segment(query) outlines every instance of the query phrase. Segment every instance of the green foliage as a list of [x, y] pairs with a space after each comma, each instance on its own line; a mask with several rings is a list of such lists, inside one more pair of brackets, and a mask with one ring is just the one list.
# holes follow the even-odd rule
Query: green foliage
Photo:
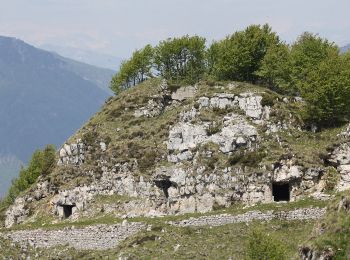
[[270, 26], [266, 24], [262, 26], [258, 25], [252, 25], [248, 27], [243, 31], [237, 32], [223, 40], [213, 45], [209, 50], [211, 54], [217, 58], [211, 58], [210, 62], [213, 73], [219, 80], [233, 80], [255, 82], [258, 78], [256, 74], [255, 74], [259, 69], [264, 58], [268, 50], [271, 46], [279, 44], [279, 39], [276, 33], [272, 32]]
[[290, 73], [291, 77], [291, 84], [295, 87], [295, 91], [297, 92], [304, 88], [305, 80], [307, 80], [309, 76], [310, 72], [314, 71], [317, 66], [324, 61], [326, 61], [330, 56], [337, 55], [339, 51], [337, 46], [318, 36], [307, 32], [305, 32], [298, 38], [296, 42], [292, 45], [290, 55], [290, 63], [291, 69]]
[[325, 190], [328, 191], [333, 191], [337, 184], [339, 180], [340, 176], [337, 170], [333, 167], [328, 167], [325, 176]]
[[[244, 30], [236, 32], [225, 39], [211, 44], [207, 49], [205, 45], [206, 40], [198, 36], [191, 37], [187, 35], [179, 38], [171, 38], [160, 42], [154, 49], [149, 45], [142, 49], [134, 52], [131, 59], [122, 63], [120, 70], [112, 79], [111, 88], [117, 93], [147, 79], [155, 74], [167, 79], [171, 85], [178, 86], [182, 84], [193, 84], [204, 78], [209, 81], [216, 80], [232, 80], [252, 82], [258, 82], [282, 94], [302, 96], [306, 102], [305, 109], [301, 110], [300, 116], [305, 122], [322, 127], [333, 126], [349, 119], [350, 115], [350, 53], [340, 55], [336, 45], [316, 35], [307, 32], [302, 34], [295, 43], [290, 46], [281, 41], [278, 36], [268, 24], [264, 25], [251, 25]], [[275, 101], [264, 98], [267, 103], [272, 105]]]
[[12, 203], [21, 192], [29, 188], [32, 184], [36, 182], [37, 178], [41, 175], [46, 176], [50, 173], [56, 162], [55, 157], [55, 153], [56, 151], [54, 145], [48, 145], [42, 150], [38, 150], [34, 152], [27, 168], [22, 168], [17, 179], [13, 180], [12, 184], [8, 192], [8, 196], [3, 200], [8, 203]]
[[130, 59], [122, 62], [118, 72], [112, 79], [110, 88], [117, 94], [123, 90], [142, 82], [148, 78], [153, 76], [152, 75], [153, 53], [153, 49], [151, 45], [146, 45], [143, 49], [135, 51]]
[[255, 74], [260, 77], [267, 86], [274, 90], [285, 93], [293, 93], [293, 89], [290, 89], [290, 69], [291, 71], [290, 62], [290, 53], [289, 48], [286, 44], [282, 43], [278, 43], [271, 46], [267, 51], [262, 61], [259, 70]]
[[205, 71], [205, 44], [206, 40], [202, 37], [196, 36], [191, 37], [187, 35], [180, 38], [174, 38], [162, 41], [155, 48], [155, 66], [161, 76], [170, 81], [178, 83], [181, 82], [192, 84], [198, 81], [203, 75]]
[[321, 126], [333, 126], [349, 118], [350, 114], [350, 63], [348, 62], [337, 54], [334, 54], [326, 60], [322, 62], [311, 71], [309, 72], [308, 76], [299, 87], [301, 94], [307, 103], [306, 112], [306, 119]]
[[323, 219], [319, 220], [315, 228], [317, 235], [312, 234], [309, 239], [307, 245], [312, 248], [319, 252], [323, 252], [326, 251], [331, 252], [331, 259], [350, 259], [350, 195], [349, 191], [345, 191], [330, 203], [327, 208], [327, 212]]
[[245, 258], [253, 260], [280, 260], [287, 259], [286, 254], [286, 249], [282, 243], [271, 235], [265, 233], [261, 230], [255, 229], [250, 232], [248, 239]]

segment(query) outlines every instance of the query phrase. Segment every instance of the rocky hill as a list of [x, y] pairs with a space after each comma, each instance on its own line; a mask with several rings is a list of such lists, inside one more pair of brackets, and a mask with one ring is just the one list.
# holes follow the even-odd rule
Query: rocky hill
[[[87, 120], [97, 111], [111, 93], [108, 87], [113, 71], [99, 68], [67, 59], [52, 53], [35, 48], [18, 39], [0, 36], [0, 119], [1, 123], [0, 132], [0, 176], [1, 180], [0, 197], [4, 194], [11, 182], [11, 178], [17, 177], [20, 162], [27, 163], [33, 151], [49, 143], [59, 146]], [[14, 158], [9, 165], [4, 163], [8, 157]], [[18, 162], [16, 167], [12, 167], [13, 161]]]
[[1, 247], [7, 248], [11, 240], [17, 242], [17, 249], [12, 249], [13, 256], [24, 255], [35, 255], [44, 257], [69, 255], [82, 258], [118, 255], [124, 259], [145, 257], [176, 258], [237, 259], [243, 256], [249, 236], [256, 228], [284, 244], [287, 260], [300, 255], [306, 259], [312, 259], [314, 247], [305, 245], [315, 223], [325, 216], [327, 201], [350, 187], [349, 171], [350, 159], [350, 128], [342, 127], [313, 132], [306, 129], [299, 115], [305, 104], [302, 99], [283, 96], [272, 91], [258, 86], [236, 82], [201, 82], [192, 86], [175, 86], [159, 79], [152, 79], [126, 91], [108, 101], [101, 110], [60, 148], [57, 155], [57, 164], [50, 174], [39, 177], [37, 183], [24, 193], [4, 213], [4, 227], [0, 236]]

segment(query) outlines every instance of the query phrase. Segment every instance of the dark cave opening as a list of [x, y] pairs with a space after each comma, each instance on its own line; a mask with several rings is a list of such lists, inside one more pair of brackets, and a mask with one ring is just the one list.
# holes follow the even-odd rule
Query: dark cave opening
[[168, 189], [172, 186], [172, 182], [168, 179], [165, 179], [161, 180], [155, 180], [155, 183], [158, 188], [162, 189], [166, 198], [170, 197], [169, 196]]
[[272, 184], [272, 191], [274, 199], [274, 201], [278, 202], [279, 201], [290, 201], [290, 187], [289, 183], [279, 183], [277, 182]]
[[71, 216], [73, 212], [73, 207], [74, 209], [75, 205], [62, 205], [63, 211], [63, 217], [65, 218], [69, 218]]

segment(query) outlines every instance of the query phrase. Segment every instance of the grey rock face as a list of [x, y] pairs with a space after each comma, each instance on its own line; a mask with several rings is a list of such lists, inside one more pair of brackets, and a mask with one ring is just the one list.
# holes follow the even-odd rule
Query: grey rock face
[[340, 179], [336, 188], [339, 191], [343, 191], [349, 189], [350, 189], [350, 143], [343, 143], [333, 151], [330, 157], [329, 162], [333, 163], [339, 172], [340, 174]]
[[251, 93], [243, 93], [239, 96], [242, 96], [238, 99], [239, 103], [239, 107], [244, 111], [245, 111], [246, 115], [254, 119], [261, 119], [262, 114], [263, 112], [263, 108], [261, 104], [262, 98], [261, 96], [257, 96]]
[[227, 94], [221, 93], [223, 94], [217, 94], [210, 98], [206, 97], [200, 97], [198, 101], [200, 108], [207, 108], [207, 107], [224, 109], [231, 108], [239, 108], [245, 112], [246, 116], [251, 118], [257, 120], [263, 119], [263, 116], [268, 117], [270, 111], [265, 109], [261, 106], [262, 96], [252, 93], [243, 93], [236, 97], [234, 94]]
[[162, 96], [156, 96], [152, 98], [154, 99], [149, 100], [147, 105], [136, 110], [135, 109], [134, 116], [137, 117], [155, 117], [161, 114], [163, 111], [165, 107], [164, 105], [164, 101]]
[[67, 164], [74, 165], [79, 165], [83, 163], [85, 159], [85, 146], [83, 142], [82, 142], [80, 138], [76, 143], [70, 144], [64, 144], [62, 148], [59, 151], [59, 157], [58, 165], [69, 165]]
[[282, 161], [279, 167], [277, 167], [274, 171], [274, 181], [279, 182], [286, 182], [297, 179], [301, 179], [301, 178], [303, 175], [303, 167], [295, 165], [293, 161], [291, 160], [284, 160], [286, 161]]
[[173, 93], [172, 92], [171, 98], [174, 100], [178, 101], [182, 101], [186, 99], [195, 97], [196, 91], [196, 87], [192, 86], [188, 86], [186, 87], [182, 87], [178, 89]]
[[[244, 146], [250, 149], [253, 143], [257, 141], [258, 134], [256, 128], [248, 123], [242, 116], [235, 114], [229, 114], [223, 118], [223, 127], [220, 132], [210, 136], [208, 136], [207, 130], [210, 126], [207, 124], [200, 124], [194, 125], [190, 123], [179, 123], [172, 128], [169, 133], [169, 138], [167, 143], [167, 147], [170, 152], [178, 151], [183, 152], [197, 147], [198, 145], [212, 142], [219, 145], [221, 152], [226, 153], [231, 152], [240, 147]], [[186, 157], [183, 159], [187, 159], [191, 156], [178, 155], [177, 157], [169, 157], [169, 161], [176, 162], [181, 161], [181, 157]]]
[[29, 213], [29, 209], [27, 207], [26, 209], [26, 204], [24, 198], [17, 198], [12, 206], [11, 206], [8, 211], [7, 209], [5, 223], [5, 227], [8, 228], [16, 224], [22, 223], [26, 218]]

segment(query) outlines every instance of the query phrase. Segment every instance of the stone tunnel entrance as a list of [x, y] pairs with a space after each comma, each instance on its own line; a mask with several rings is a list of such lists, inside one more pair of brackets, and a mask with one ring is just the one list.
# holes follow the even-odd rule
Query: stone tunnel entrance
[[274, 182], [272, 185], [272, 196], [273, 194], [274, 201], [278, 202], [279, 201], [290, 201], [290, 186], [288, 182], [286, 183]]
[[155, 180], [155, 183], [158, 188], [162, 189], [166, 198], [170, 197], [169, 196], [168, 189], [172, 186], [172, 182], [168, 179], [163, 179], [159, 180]]
[[70, 217], [73, 213], [73, 211], [76, 206], [74, 205], [61, 205], [61, 206], [63, 210], [63, 218], [65, 218], [65, 219]]

